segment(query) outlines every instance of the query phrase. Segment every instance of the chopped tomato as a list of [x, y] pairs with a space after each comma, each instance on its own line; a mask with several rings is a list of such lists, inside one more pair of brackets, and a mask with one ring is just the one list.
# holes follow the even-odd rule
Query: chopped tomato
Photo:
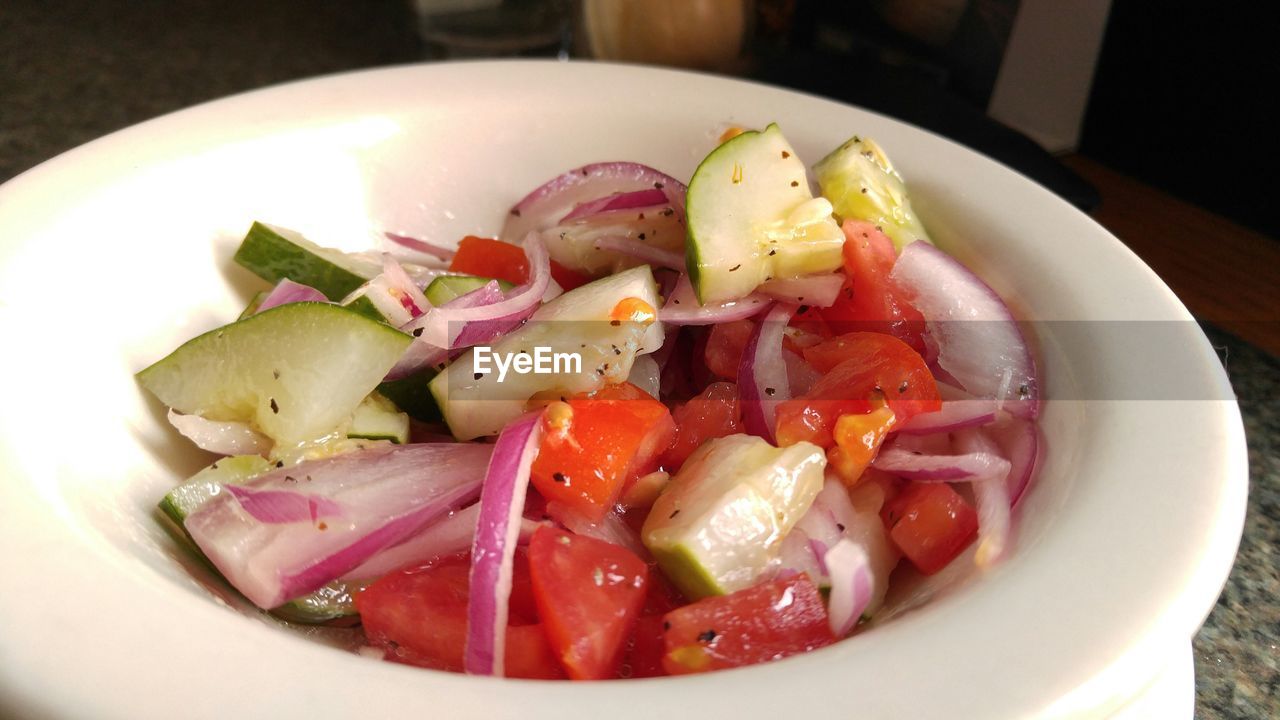
[[868, 414], [881, 402], [887, 404], [899, 424], [918, 414], [940, 410], [941, 403], [936, 384], [922, 357], [903, 342], [889, 335], [856, 331], [803, 349], [805, 360], [825, 375], [802, 397], [780, 403], [776, 412], [778, 445], [787, 446], [805, 439], [827, 449], [834, 444], [833, 432], [837, 419], [845, 414]]
[[648, 569], [643, 560], [621, 546], [549, 527], [542, 527], [535, 532], [530, 542], [530, 571], [535, 600], [550, 644], [572, 679], [600, 679], [615, 676], [624, 648], [645, 600]]
[[451, 271], [499, 279], [518, 285], [527, 281], [529, 272], [529, 263], [522, 247], [494, 239], [468, 236], [461, 240], [449, 267]]
[[[383, 648], [390, 660], [429, 668], [461, 672], [466, 638], [470, 564], [466, 554], [443, 559], [426, 568], [414, 568], [388, 574], [357, 595], [355, 601], [367, 638], [372, 645]], [[531, 601], [519, 598], [521, 591], [513, 589], [511, 613], [512, 624], [506, 629], [505, 674], [510, 677], [539, 678], [562, 678], [565, 674], [552, 653], [541, 625], [515, 623], [536, 623]], [[514, 587], [530, 587], [528, 563], [517, 562]], [[519, 607], [527, 602], [529, 607]]]
[[756, 325], [750, 320], [740, 320], [714, 325], [707, 339], [704, 355], [707, 368], [717, 377], [732, 381], [736, 379], [742, 356]]
[[728, 595], [709, 597], [668, 613], [663, 617], [668, 625], [664, 635], [664, 668], [671, 674], [693, 673], [748, 665], [775, 660], [828, 645], [836, 640], [829, 626], [826, 608], [817, 589], [806, 575], [801, 574], [759, 584]]
[[551, 260], [549, 263], [551, 277], [563, 290], [568, 291], [586, 284], [591, 281], [591, 278]]
[[[451, 271], [499, 279], [518, 285], [528, 281], [529, 264], [523, 249], [519, 246], [493, 239], [467, 235], [460, 243], [449, 267]], [[573, 289], [590, 282], [590, 278], [563, 266], [553, 260], [549, 263], [551, 277], [566, 291]]]
[[630, 678], [658, 677], [666, 675], [662, 661], [665, 652], [664, 639], [664, 620], [662, 615], [648, 615], [639, 618], [627, 643], [619, 670], [619, 677]]
[[932, 574], [942, 569], [964, 550], [977, 535], [977, 516], [975, 511], [949, 484], [940, 482], [930, 483], [913, 482], [904, 487], [901, 492], [885, 503], [882, 514], [891, 539], [909, 560], [923, 573]]
[[[670, 443], [675, 426], [667, 407], [639, 389], [604, 390], [605, 396], [571, 398], [565, 404], [571, 410], [556, 433], [547, 433], [532, 468], [531, 482], [548, 501], [560, 502], [591, 521], [598, 521], [617, 501], [625, 485], [656, 468], [659, 456]], [[624, 395], [627, 399], [607, 399], [612, 395]], [[633, 392], [640, 393], [643, 397], [630, 397]]]
[[849, 280], [832, 306], [822, 309], [821, 315], [834, 334], [858, 330], [886, 333], [901, 339], [919, 352], [926, 351], [923, 340], [924, 324], [923, 316], [908, 301], [903, 291], [893, 284], [889, 277], [896, 259], [892, 243], [875, 225], [863, 221], [847, 220], [842, 227], [846, 236], [844, 248], [844, 269]]
[[828, 462], [843, 482], [850, 486], [857, 483], [876, 455], [885, 438], [895, 423], [895, 415], [886, 405], [865, 414], [845, 414], [836, 421], [833, 435], [835, 446], [828, 451]]
[[698, 396], [693, 398], [674, 411], [673, 416], [676, 428], [674, 441], [662, 457], [662, 466], [671, 472], [677, 470], [697, 448], [709, 440], [741, 432], [741, 415], [736, 387], [733, 383], [718, 382], [710, 385]]

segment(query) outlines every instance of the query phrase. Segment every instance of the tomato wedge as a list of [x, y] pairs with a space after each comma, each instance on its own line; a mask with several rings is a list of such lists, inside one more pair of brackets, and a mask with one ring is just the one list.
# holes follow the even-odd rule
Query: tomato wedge
[[669, 674], [683, 674], [737, 667], [776, 660], [830, 644], [836, 640], [829, 626], [826, 608], [817, 589], [805, 574], [759, 584], [728, 595], [707, 598], [667, 613], [664, 617], [665, 622], [663, 667]]
[[675, 438], [662, 457], [661, 465], [670, 472], [677, 470], [697, 448], [709, 440], [741, 432], [741, 417], [736, 386], [731, 383], [718, 382], [710, 385], [698, 396], [694, 397], [674, 411]]
[[[519, 246], [493, 239], [467, 235], [461, 240], [449, 267], [450, 271], [504, 280], [517, 285], [528, 281], [529, 265], [523, 249]], [[551, 260], [550, 265], [550, 275], [566, 292], [589, 282], [590, 278]]]
[[846, 239], [844, 247], [844, 269], [849, 281], [832, 306], [822, 309], [821, 315], [833, 332], [842, 333], [858, 330], [886, 333], [897, 337], [919, 352], [925, 352], [923, 316], [909, 303], [904, 293], [889, 278], [896, 259], [892, 243], [874, 224], [849, 219], [842, 226]]
[[647, 566], [639, 557], [618, 545], [548, 527], [541, 527], [534, 533], [529, 546], [530, 572], [535, 599], [548, 639], [555, 653], [572, 679], [601, 679], [615, 676], [627, 641], [646, 598]]
[[665, 653], [664, 638], [664, 620], [662, 615], [647, 615], [638, 619], [632, 634], [627, 643], [618, 675], [623, 678], [638, 678], [663, 676], [667, 674], [663, 666], [662, 660]]
[[549, 433], [543, 441], [531, 471], [531, 482], [548, 501], [560, 502], [590, 520], [597, 521], [615, 504], [625, 485], [657, 467], [658, 457], [670, 443], [675, 425], [666, 406], [636, 387], [632, 390], [604, 390], [592, 397], [571, 397], [567, 403], [572, 412], [567, 429], [560, 433]]
[[835, 443], [832, 434], [839, 416], [849, 414], [867, 414], [883, 402], [893, 411], [896, 423], [902, 423], [917, 414], [942, 409], [936, 383], [919, 353], [895, 337], [881, 333], [855, 332], [830, 339], [804, 349], [804, 358], [824, 375], [804, 397], [780, 403], [777, 411], [778, 439], [779, 445], [790, 445], [805, 439], [827, 449]]
[[717, 377], [732, 381], [736, 379], [742, 355], [749, 341], [755, 325], [751, 320], [739, 320], [713, 326], [707, 340], [704, 356], [707, 368]]
[[901, 492], [887, 502], [882, 510], [882, 516], [889, 530], [890, 537], [907, 558], [923, 573], [932, 574], [942, 569], [964, 550], [976, 537], [978, 525], [976, 511], [949, 484], [912, 482], [903, 488]]
[[[356, 605], [369, 643], [384, 649], [391, 660], [427, 668], [461, 672], [466, 638], [470, 559], [464, 554], [441, 560], [428, 567], [409, 569], [388, 574], [356, 596]], [[534, 614], [527, 561], [521, 562], [518, 554], [511, 606], [511, 624], [507, 628], [505, 658], [506, 675], [510, 677], [555, 679], [565, 677]]]

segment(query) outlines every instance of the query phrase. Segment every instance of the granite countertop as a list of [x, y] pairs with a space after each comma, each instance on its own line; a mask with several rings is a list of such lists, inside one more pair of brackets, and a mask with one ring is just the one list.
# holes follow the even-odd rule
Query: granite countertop
[[[279, 82], [348, 69], [418, 61], [422, 54], [408, 0], [368, 0], [358, 3], [288, 0], [271, 4], [174, 0], [162, 4], [79, 0], [8, 0], [0, 5], [0, 182], [64, 151], [122, 127], [199, 102]], [[1204, 328], [1219, 351], [1240, 399], [1249, 447], [1251, 483], [1248, 513], [1239, 558], [1213, 613], [1194, 641], [1197, 718], [1280, 718], [1280, 574], [1276, 555], [1280, 538], [1280, 359], [1209, 326]]]

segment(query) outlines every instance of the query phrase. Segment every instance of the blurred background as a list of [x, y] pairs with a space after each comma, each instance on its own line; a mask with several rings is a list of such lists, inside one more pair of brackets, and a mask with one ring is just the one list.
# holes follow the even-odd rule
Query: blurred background
[[1214, 614], [1196, 640], [1197, 717], [1275, 717], [1280, 714], [1277, 630], [1280, 625], [1280, 576], [1273, 556], [1280, 539], [1280, 424], [1275, 401], [1280, 395], [1280, 229], [1275, 209], [1280, 145], [1272, 99], [1280, 85], [1280, 59], [1272, 43], [1280, 21], [1276, 3], [1118, 0], [201, 0], [0, 0], [0, 183], [83, 142], [154, 116], [237, 92], [325, 73], [413, 62], [524, 56], [650, 63], [732, 75], [810, 92], [866, 107], [940, 133], [1010, 165], [1096, 218], [1152, 266], [1196, 315], [1223, 356], [1245, 411], [1254, 485], [1240, 562]]

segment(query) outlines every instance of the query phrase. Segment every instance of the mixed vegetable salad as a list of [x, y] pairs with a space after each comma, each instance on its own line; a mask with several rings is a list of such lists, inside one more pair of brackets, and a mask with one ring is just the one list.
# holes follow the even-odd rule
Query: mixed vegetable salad
[[904, 182], [874, 141], [856, 136], [814, 166], [817, 195], [801, 160], [775, 124], [760, 131], [730, 130], [685, 184], [650, 167], [630, 162], [596, 163], [557, 175], [512, 207], [498, 238], [465, 237], [453, 249], [390, 233], [386, 252], [353, 254], [322, 248], [287, 230], [254, 223], [234, 259], [272, 284], [232, 323], [194, 338], [137, 375], [141, 385], [168, 406], [171, 424], [201, 448], [223, 456], [166, 495], [159, 506], [193, 548], [254, 605], [296, 623], [360, 626], [367, 646], [389, 660], [437, 669], [509, 677], [595, 679], [693, 673], [770, 661], [830, 644], [875, 621], [891, 583], [961, 562], [996, 563], [1009, 546], [1010, 513], [1031, 480], [1037, 454], [1038, 377], [1031, 353], [1006, 305], [986, 284], [933, 244], [911, 206]]

